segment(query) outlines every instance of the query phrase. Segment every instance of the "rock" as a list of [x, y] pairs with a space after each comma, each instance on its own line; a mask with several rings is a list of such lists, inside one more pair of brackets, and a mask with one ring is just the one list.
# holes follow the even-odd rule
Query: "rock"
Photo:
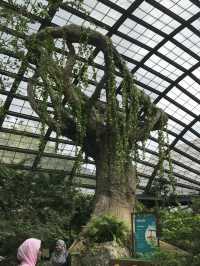
[[74, 259], [72, 259], [72, 266], [109, 266], [110, 264], [110, 260], [112, 259], [116, 259], [122, 257], [129, 257], [130, 255], [128, 248], [122, 247], [118, 244], [116, 242], [112, 241], [113, 242], [109, 242], [101, 243], [97, 244], [97, 243], [90, 246], [86, 247], [82, 251], [79, 256]]

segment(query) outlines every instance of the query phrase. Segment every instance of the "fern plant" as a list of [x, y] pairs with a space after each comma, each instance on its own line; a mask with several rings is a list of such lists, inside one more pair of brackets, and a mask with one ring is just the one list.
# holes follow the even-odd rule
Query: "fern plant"
[[124, 243], [127, 239], [128, 234], [129, 232], [128, 228], [124, 222], [111, 215], [104, 215], [102, 216], [94, 217], [90, 222], [87, 227], [87, 229], [84, 236], [90, 240], [90, 242], [97, 243], [101, 243], [111, 241], [115, 241], [120, 244]]

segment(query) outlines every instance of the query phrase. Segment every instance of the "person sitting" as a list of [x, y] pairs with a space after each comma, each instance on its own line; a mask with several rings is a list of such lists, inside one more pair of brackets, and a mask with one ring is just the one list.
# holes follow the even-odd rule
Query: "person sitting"
[[52, 254], [50, 261], [50, 265], [55, 266], [64, 266], [68, 265], [67, 261], [68, 257], [68, 253], [67, 251], [65, 242], [62, 240], [57, 240], [56, 243], [55, 249]]
[[19, 263], [18, 265], [21, 266], [33, 266], [37, 265], [37, 263], [41, 255], [41, 240], [33, 238], [32, 238], [25, 240], [19, 247], [17, 253], [17, 259]]

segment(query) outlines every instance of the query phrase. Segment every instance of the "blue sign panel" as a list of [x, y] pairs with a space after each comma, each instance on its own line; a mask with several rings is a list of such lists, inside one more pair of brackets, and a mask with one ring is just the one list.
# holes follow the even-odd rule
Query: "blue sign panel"
[[134, 236], [135, 242], [135, 252], [140, 253], [144, 253], [153, 251], [154, 247], [157, 245], [156, 228], [156, 219], [154, 215], [152, 214], [136, 214], [135, 217], [134, 230], [135, 228], [135, 238]]

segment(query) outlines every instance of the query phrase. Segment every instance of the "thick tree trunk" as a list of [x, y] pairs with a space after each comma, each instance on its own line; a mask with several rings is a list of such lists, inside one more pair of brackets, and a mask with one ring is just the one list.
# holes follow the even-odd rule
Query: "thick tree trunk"
[[[135, 201], [136, 179], [135, 170], [131, 163], [128, 164], [125, 171], [119, 171], [119, 163], [114, 157], [115, 152], [111, 151], [108, 141], [105, 141], [105, 138], [101, 138], [97, 142], [95, 150], [96, 172], [96, 201], [92, 216], [99, 216], [107, 214], [114, 216], [125, 223], [128, 227], [131, 233], [131, 214], [135, 206]], [[126, 257], [130, 256], [131, 238], [131, 234], [127, 235], [127, 243], [122, 246], [114, 241], [102, 243], [93, 243], [93, 249], [88, 243], [84, 237], [84, 231], [87, 230], [87, 226], [83, 229], [82, 234], [83, 238], [81, 238], [77, 241], [74, 244], [70, 249], [71, 252], [78, 252], [79, 254], [78, 258], [73, 258], [72, 262], [72, 266], [110, 266], [110, 259], [115, 259], [121, 257]]]
[[107, 146], [106, 142], [101, 140], [97, 150], [96, 157], [96, 197], [95, 206], [94, 210], [93, 215], [98, 216], [104, 214], [109, 214], [114, 216], [125, 222], [131, 228], [131, 214], [133, 211], [135, 204], [136, 176], [135, 170], [131, 163], [127, 164], [124, 171], [119, 171], [119, 167], [116, 166], [120, 164], [116, 160], [112, 159], [112, 154], [109, 150]]

